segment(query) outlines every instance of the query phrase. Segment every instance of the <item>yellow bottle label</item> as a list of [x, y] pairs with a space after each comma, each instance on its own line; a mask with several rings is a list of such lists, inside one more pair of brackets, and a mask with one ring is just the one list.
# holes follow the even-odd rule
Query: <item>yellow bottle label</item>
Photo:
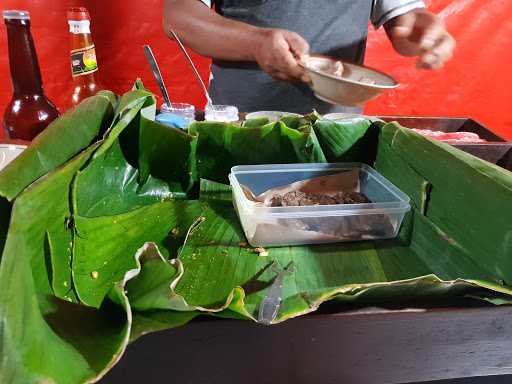
[[94, 72], [98, 70], [98, 68], [95, 51], [95, 47], [96, 46], [92, 45], [87, 47], [71, 51], [71, 71], [73, 77], [89, 74]]

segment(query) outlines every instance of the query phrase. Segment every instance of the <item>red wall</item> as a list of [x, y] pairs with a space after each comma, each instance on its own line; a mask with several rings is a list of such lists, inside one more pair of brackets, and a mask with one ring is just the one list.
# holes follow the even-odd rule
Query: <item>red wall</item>
[[[403, 84], [400, 88], [368, 104], [365, 112], [373, 114], [393, 114], [467, 116], [474, 117], [496, 132], [512, 140], [512, 72], [509, 67], [512, 60], [512, 0], [432, 0], [428, 2], [434, 11], [441, 13], [458, 42], [455, 58], [442, 71], [430, 72], [415, 70], [413, 59], [405, 59], [395, 54], [382, 31], [370, 33], [368, 48], [367, 64], [390, 73]], [[162, 0], [1, 0], [1, 8], [29, 9], [32, 16], [32, 28], [47, 94], [63, 111], [69, 104], [71, 85], [68, 57], [68, 39], [66, 9], [71, 4], [87, 6], [91, 14], [93, 35], [96, 44], [101, 80], [104, 86], [119, 93], [126, 91], [137, 77], [141, 77], [148, 88], [157, 92], [142, 51], [142, 44], [150, 44], [160, 64], [173, 100], [193, 103], [199, 108], [205, 105], [200, 90], [174, 43], [168, 41], [161, 27]], [[9, 76], [5, 29], [3, 22], [0, 31], [0, 106], [2, 112], [10, 96], [11, 90]], [[204, 79], [208, 78], [208, 61], [197, 56], [192, 56], [199, 65]]]

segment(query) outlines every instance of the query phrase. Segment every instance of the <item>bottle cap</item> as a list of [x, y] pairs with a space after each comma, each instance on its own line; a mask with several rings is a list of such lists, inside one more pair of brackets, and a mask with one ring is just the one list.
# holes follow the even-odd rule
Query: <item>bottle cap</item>
[[88, 11], [87, 8], [83, 7], [73, 7], [68, 9], [67, 16], [68, 20], [80, 21], [81, 20], [90, 20], [90, 16]]
[[4, 10], [3, 13], [3, 18], [6, 19], [29, 20], [30, 20], [30, 15], [28, 11], [22, 10]]

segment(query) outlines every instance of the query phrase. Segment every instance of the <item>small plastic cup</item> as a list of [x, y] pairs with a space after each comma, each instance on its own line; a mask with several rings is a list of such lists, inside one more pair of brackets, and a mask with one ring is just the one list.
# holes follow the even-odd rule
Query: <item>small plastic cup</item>
[[187, 119], [177, 114], [165, 112], [167, 113], [161, 113], [156, 116], [155, 120], [160, 123], [164, 125], [168, 126], [172, 128], [186, 129], [188, 127], [189, 123], [188, 119]]
[[187, 122], [189, 124], [195, 120], [195, 108], [193, 105], [185, 103], [171, 103], [170, 105], [163, 103], [160, 109], [160, 114], [170, 113], [179, 116], [183, 117]]
[[207, 105], [205, 109], [205, 121], [230, 122], [234, 122], [239, 120], [238, 108], [234, 106], [226, 105]]

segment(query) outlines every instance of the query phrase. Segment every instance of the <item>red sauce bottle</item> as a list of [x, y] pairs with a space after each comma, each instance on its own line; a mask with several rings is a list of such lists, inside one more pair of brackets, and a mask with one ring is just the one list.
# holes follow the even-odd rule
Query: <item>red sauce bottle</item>
[[40, 70], [32, 36], [30, 30], [30, 17], [27, 11], [7, 10], [2, 12], [7, 29], [9, 59], [11, 76], [13, 88], [13, 95], [4, 113], [4, 126], [9, 137], [13, 139], [31, 140], [39, 134], [50, 123], [59, 115], [57, 108], [44, 94]]
[[70, 54], [71, 62], [71, 69], [73, 81], [73, 85], [72, 102], [73, 106], [79, 104], [82, 100], [95, 94], [102, 88], [98, 80], [98, 68], [95, 51], [95, 47], [92, 38], [90, 28], [90, 18], [88, 10], [83, 7], [75, 7], [69, 9], [67, 14], [70, 34], [71, 50]]

